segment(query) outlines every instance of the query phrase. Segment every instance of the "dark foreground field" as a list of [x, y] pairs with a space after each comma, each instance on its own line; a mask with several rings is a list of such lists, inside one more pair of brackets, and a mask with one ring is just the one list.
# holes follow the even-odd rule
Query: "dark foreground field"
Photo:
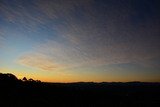
[[28, 81], [23, 81], [17, 80], [19, 81], [0, 81], [0, 107], [160, 107], [160, 83], [142, 83], [138, 82], [120, 83], [65, 83], [47, 83]]

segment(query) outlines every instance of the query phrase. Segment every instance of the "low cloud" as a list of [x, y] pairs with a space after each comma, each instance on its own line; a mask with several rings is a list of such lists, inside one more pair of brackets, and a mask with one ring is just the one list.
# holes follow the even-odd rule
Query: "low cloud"
[[31, 54], [27, 54], [20, 57], [18, 61], [19, 64], [24, 65], [30, 67], [36, 68], [46, 71], [51, 71], [55, 69], [56, 67], [57, 69], [57, 65], [48, 57], [42, 54], [34, 53], [29, 53]]

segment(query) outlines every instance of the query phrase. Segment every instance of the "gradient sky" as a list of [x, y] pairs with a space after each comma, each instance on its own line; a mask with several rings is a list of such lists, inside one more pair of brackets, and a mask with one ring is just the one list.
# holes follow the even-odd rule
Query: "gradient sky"
[[151, 82], [160, 81], [160, 0], [0, 0], [0, 72], [5, 73], [14, 73], [19, 79], [25, 76], [29, 78], [38, 79], [42, 81], [57, 82], [76, 82], [80, 81], [95, 82], [100, 82], [104, 81], [108, 82], [115, 81], [113, 82], [123, 81], [149, 81]]

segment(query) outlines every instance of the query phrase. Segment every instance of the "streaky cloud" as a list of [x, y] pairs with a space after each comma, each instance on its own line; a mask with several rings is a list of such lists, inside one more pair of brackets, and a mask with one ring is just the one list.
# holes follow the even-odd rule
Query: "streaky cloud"
[[37, 53], [29, 53], [31, 54], [27, 54], [20, 57], [17, 62], [22, 65], [24, 65], [30, 67], [36, 68], [46, 71], [52, 71], [58, 67], [54, 62], [50, 60], [50, 58], [44, 55]]

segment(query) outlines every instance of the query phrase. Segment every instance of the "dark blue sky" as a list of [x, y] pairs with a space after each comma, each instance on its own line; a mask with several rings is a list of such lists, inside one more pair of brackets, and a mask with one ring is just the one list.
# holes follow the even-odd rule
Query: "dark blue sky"
[[160, 29], [160, 1], [158, 0], [0, 0], [0, 72], [10, 72], [16, 74], [19, 78], [22, 76], [34, 77], [43, 81], [68, 82], [79, 81], [160, 81]]

